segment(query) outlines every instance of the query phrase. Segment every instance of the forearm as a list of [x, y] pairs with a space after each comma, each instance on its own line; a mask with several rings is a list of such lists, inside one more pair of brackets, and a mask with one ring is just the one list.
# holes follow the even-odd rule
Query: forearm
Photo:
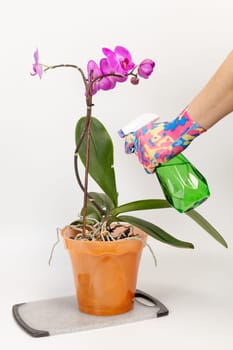
[[233, 111], [233, 50], [228, 56], [220, 67], [204, 88], [200, 92], [189, 105], [187, 109], [189, 114], [193, 120], [197, 122], [206, 129], [208, 129], [221, 119], [228, 114]]

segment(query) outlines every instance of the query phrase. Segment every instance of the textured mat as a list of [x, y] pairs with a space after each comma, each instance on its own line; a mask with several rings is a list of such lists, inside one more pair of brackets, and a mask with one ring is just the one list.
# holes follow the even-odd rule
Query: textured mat
[[83, 313], [78, 310], [77, 307], [76, 297], [72, 296], [24, 303], [14, 305], [12, 309], [14, 318], [21, 328], [22, 328], [29, 334], [34, 337], [41, 337], [60, 334], [100, 328], [125, 324], [168, 315], [168, 309], [159, 301], [148, 294], [141, 291], [137, 290], [135, 296], [134, 309], [126, 313], [114, 316], [95, 316]]

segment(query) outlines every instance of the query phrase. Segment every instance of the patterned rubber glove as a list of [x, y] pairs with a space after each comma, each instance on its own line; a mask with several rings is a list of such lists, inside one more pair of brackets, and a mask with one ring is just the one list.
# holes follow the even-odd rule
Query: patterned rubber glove
[[135, 153], [147, 173], [154, 173], [155, 169], [159, 164], [164, 163], [183, 151], [194, 139], [206, 130], [200, 126], [197, 122], [193, 121], [185, 109], [180, 115], [170, 122], [159, 122], [153, 121], [136, 131], [129, 134], [125, 137], [125, 149], [126, 153]]

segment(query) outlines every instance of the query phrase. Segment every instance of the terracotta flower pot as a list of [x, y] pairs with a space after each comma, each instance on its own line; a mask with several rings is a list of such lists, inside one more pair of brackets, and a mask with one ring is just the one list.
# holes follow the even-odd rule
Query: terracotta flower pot
[[[75, 283], [78, 306], [81, 311], [89, 314], [98, 315], [114, 315], [126, 312], [132, 309], [135, 293], [138, 269], [142, 250], [144, 246], [143, 242], [137, 239], [121, 240], [108, 242], [90, 241], [75, 240], [70, 237], [74, 237], [74, 230], [69, 227], [63, 229], [61, 234], [65, 241], [65, 245], [69, 252], [72, 264]], [[147, 235], [135, 227], [135, 232], [139, 234], [145, 240]]]

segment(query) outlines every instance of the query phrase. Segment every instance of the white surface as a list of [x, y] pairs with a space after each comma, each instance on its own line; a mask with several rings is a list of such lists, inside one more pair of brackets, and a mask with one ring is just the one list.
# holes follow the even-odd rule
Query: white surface
[[85, 111], [81, 80], [70, 69], [47, 73], [42, 80], [30, 77], [33, 50], [38, 46], [43, 64], [76, 63], [83, 67], [90, 58], [97, 59], [101, 58], [101, 47], [106, 46], [111, 48], [118, 44], [124, 45], [130, 49], [136, 62], [148, 57], [157, 60], [157, 69], [149, 81], [142, 80], [139, 85], [121, 84], [113, 91], [98, 93], [95, 98], [94, 114], [104, 122], [114, 139], [117, 180], [121, 203], [142, 198], [161, 198], [162, 194], [155, 177], [146, 175], [134, 157], [124, 154], [122, 141], [117, 134], [117, 130], [140, 114], [153, 111], [164, 120], [173, 118], [190, 102], [219, 66], [232, 48], [233, 26], [232, 21], [233, 5], [232, 0], [198, 0], [194, 2], [185, 0], [129, 2], [121, 0], [111, 4], [106, 0], [81, 2], [76, 0], [58, 1], [35, 1], [23, 0], [5, 2], [1, 5], [0, 18], [1, 48], [0, 83], [0, 116], [1, 120], [0, 139], [1, 180], [0, 185], [1, 240], [0, 269], [1, 277], [0, 320], [1, 325], [0, 346], [5, 350], [16, 348], [52, 350], [63, 349], [69, 345], [81, 349], [141, 349], [147, 347], [165, 349], [216, 349], [233, 350], [233, 306], [232, 211], [233, 183], [232, 139], [233, 120], [231, 115], [195, 141], [184, 153], [208, 179], [212, 195], [199, 211], [218, 228], [228, 242], [230, 248], [226, 251], [187, 218], [172, 211], [165, 210], [140, 214], [182, 239], [190, 240], [196, 247], [195, 251], [178, 250], [155, 242], [150, 242], [158, 258], [158, 267], [155, 271], [151, 255], [145, 250], [139, 277], [138, 287], [157, 296], [170, 310], [169, 317], [138, 324], [37, 340], [30, 338], [16, 327], [11, 315], [11, 306], [19, 302], [73, 294], [73, 284], [68, 257], [61, 244], [57, 249], [51, 269], [47, 265], [49, 251], [56, 237], [56, 226], [63, 226], [75, 217], [81, 206], [81, 194], [77, 188], [73, 171], [74, 130], [76, 121]]

